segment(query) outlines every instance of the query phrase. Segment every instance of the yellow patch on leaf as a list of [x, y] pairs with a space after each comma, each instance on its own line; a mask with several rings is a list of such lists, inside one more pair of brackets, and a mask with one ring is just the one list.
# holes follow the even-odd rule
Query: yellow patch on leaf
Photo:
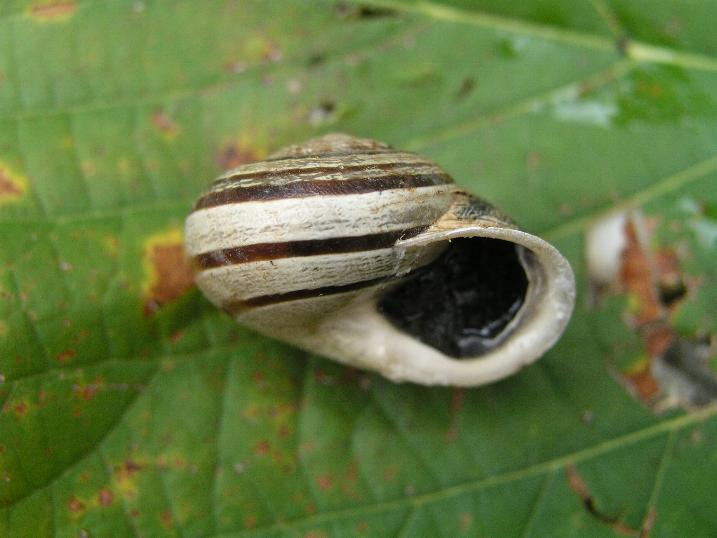
[[227, 170], [235, 168], [244, 164], [251, 163], [262, 160], [267, 156], [268, 152], [266, 148], [261, 146], [256, 146], [256, 138], [248, 133], [245, 133], [233, 140], [229, 141], [220, 148], [216, 156], [217, 163], [222, 170]]
[[119, 253], [119, 248], [120, 242], [118, 237], [111, 234], [107, 234], [102, 237], [101, 242], [103, 246], [106, 253], [113, 258], [117, 257]]
[[42, 1], [30, 7], [30, 16], [35, 19], [48, 22], [57, 22], [67, 20], [73, 15], [77, 8], [77, 3], [73, 0], [57, 0], [53, 1]]
[[170, 115], [169, 115], [163, 110], [159, 109], [152, 114], [151, 121], [155, 128], [159, 130], [163, 137], [169, 140], [174, 139], [177, 135], [179, 131], [179, 127]]
[[144, 307], [145, 315], [151, 315], [164, 305], [177, 299], [193, 287], [193, 271], [191, 265], [184, 252], [182, 232], [177, 226], [166, 231], [152, 235], [145, 242], [143, 252], [143, 272], [145, 276], [143, 285]]
[[0, 206], [10, 203], [19, 201], [24, 198], [28, 188], [28, 183], [27, 179], [13, 172], [0, 161]]

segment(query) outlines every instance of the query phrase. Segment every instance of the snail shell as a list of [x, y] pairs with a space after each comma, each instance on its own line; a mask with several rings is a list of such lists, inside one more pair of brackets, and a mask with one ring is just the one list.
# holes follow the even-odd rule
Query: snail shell
[[233, 316], [237, 322], [272, 337], [350, 365], [377, 371], [394, 381], [475, 387], [504, 377], [539, 358], [561, 336], [574, 306], [574, 276], [566, 259], [546, 241], [522, 231], [489, 204], [462, 191], [439, 166], [415, 154], [395, 150], [379, 142], [338, 134], [332, 134], [281, 150], [262, 162], [240, 166], [222, 175], [199, 200], [186, 222], [186, 248], [197, 269], [196, 283], [210, 301]]

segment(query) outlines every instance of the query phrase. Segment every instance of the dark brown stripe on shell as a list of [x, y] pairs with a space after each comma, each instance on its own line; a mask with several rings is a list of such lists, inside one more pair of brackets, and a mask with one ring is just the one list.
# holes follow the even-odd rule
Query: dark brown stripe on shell
[[441, 185], [450, 183], [450, 177], [445, 174], [434, 173], [426, 174], [387, 176], [376, 178], [363, 178], [355, 180], [327, 180], [297, 181], [280, 184], [266, 184], [243, 187], [239, 186], [209, 193], [200, 199], [195, 206], [196, 210], [234, 203], [310, 197], [359, 194], [395, 189], [405, 189]]
[[196, 267], [201, 270], [223, 266], [293, 257], [302, 257], [329, 254], [334, 254], [376, 250], [393, 246], [398, 240], [413, 237], [425, 230], [428, 226], [421, 226], [405, 230], [359, 236], [349, 236], [312, 240], [304, 240], [276, 243], [260, 243], [256, 244], [217, 250], [195, 256], [194, 261]]
[[224, 305], [223, 309], [231, 315], [235, 315], [251, 309], [279, 303], [330, 295], [354, 291], [369, 287], [389, 281], [396, 277], [387, 278], [383, 277], [363, 281], [355, 282], [350, 284], [310, 289], [304, 289], [278, 294], [260, 296], [244, 300], [230, 302]]

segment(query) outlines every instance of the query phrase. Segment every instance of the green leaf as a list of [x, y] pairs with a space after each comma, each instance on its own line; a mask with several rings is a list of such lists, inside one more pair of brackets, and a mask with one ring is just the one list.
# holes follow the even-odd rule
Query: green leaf
[[[654, 242], [676, 248], [688, 291], [670, 320], [685, 339], [716, 332], [717, 98], [717, 12], [712, 2], [531, 0], [526, 2], [367, 0], [359, 3], [331, 1], [133, 0], [11, 0], [0, 5], [0, 536], [326, 536], [330, 535], [483, 536], [609, 536], [650, 531], [650, 536], [711, 536], [717, 526], [713, 487], [717, 477], [717, 412], [714, 407], [656, 414], [627, 392], [614, 372], [645, 353], [643, 342], [623, 323], [624, 296], [597, 310], [588, 308], [583, 232], [609, 211], [639, 207], [654, 224]], [[262, 157], [276, 148], [328, 131], [345, 131], [418, 151], [441, 163], [464, 187], [494, 202], [529, 231], [546, 235], [570, 258], [580, 283], [577, 311], [565, 336], [545, 358], [508, 380], [471, 391], [394, 384], [378, 376], [342, 367], [242, 329], [200, 297], [182, 269], [181, 227], [192, 202], [222, 168]]]

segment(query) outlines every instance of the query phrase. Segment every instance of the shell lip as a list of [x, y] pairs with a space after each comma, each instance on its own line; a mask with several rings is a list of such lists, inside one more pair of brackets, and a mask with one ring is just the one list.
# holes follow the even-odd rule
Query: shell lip
[[470, 224], [450, 230], [429, 230], [419, 236], [398, 242], [396, 248], [414, 247], [457, 238], [483, 237], [507, 240], [523, 247], [529, 252], [533, 262], [523, 262], [527, 272], [526, 264], [532, 263], [530, 288], [524, 304], [509, 335], [494, 348], [474, 358], [455, 359], [397, 329], [375, 312], [366, 314], [376, 331], [383, 334], [381, 345], [382, 360], [374, 362], [372, 367], [394, 381], [409, 381], [424, 384], [471, 386], [486, 384], [506, 377], [537, 360], [557, 341], [567, 327], [575, 302], [575, 278], [568, 261], [551, 245], [537, 236], [515, 229], [496, 226]]

